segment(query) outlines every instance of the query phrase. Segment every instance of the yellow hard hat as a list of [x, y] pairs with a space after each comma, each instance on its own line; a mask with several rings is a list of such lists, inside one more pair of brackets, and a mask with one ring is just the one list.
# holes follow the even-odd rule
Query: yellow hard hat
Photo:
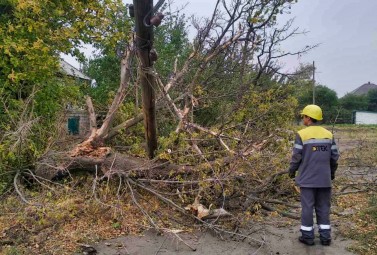
[[321, 120], [323, 119], [322, 115], [322, 111], [320, 107], [316, 105], [312, 104], [313, 105], [308, 105], [302, 110], [301, 115], [305, 115], [317, 120]]

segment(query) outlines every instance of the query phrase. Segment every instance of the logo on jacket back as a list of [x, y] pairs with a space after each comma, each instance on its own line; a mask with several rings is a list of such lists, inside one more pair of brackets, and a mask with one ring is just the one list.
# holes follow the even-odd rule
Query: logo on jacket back
[[326, 145], [321, 145], [319, 146], [312, 146], [312, 150], [313, 152], [328, 151], [328, 146]]

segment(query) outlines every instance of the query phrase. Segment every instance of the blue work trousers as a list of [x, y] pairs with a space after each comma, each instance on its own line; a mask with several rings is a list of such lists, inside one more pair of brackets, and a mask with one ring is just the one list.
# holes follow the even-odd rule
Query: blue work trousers
[[315, 210], [316, 216], [316, 220], [319, 228], [320, 240], [331, 240], [330, 214], [331, 198], [331, 187], [327, 188], [310, 188], [300, 187], [301, 199], [301, 204], [302, 208], [301, 219], [301, 231], [304, 237], [310, 239], [314, 239], [314, 231], [313, 210]]

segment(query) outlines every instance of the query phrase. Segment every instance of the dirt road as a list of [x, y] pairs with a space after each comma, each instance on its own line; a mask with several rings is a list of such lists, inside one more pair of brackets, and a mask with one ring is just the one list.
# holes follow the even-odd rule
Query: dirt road
[[[219, 255], [237, 255], [258, 254], [263, 255], [267, 254], [280, 255], [345, 255], [354, 254], [345, 249], [351, 242], [341, 238], [337, 234], [336, 228], [333, 229], [333, 242], [331, 246], [322, 246], [319, 242], [317, 237], [315, 246], [306, 246], [298, 242], [299, 230], [299, 226], [279, 228], [272, 226], [266, 226], [265, 229], [261, 229], [251, 236], [257, 241], [246, 239], [242, 241], [235, 241], [223, 236], [224, 240], [214, 236], [208, 232], [193, 234], [184, 233], [179, 235], [189, 247], [172, 234], [162, 235], [158, 235], [152, 231], [148, 231], [142, 236], [131, 236], [114, 239], [94, 245], [93, 246], [100, 255], [124, 255], [128, 254], [133, 255], [171, 255], [175, 254], [180, 255], [193, 255], [198, 254]], [[194, 252], [191, 248], [197, 249]]]

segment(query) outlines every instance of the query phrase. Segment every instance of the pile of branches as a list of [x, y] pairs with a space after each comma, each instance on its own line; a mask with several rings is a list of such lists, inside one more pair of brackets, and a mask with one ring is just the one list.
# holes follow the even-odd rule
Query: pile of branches
[[[119, 178], [120, 184], [128, 187], [136, 204], [155, 228], [159, 228], [138, 202], [133, 190], [141, 189], [158, 197], [161, 201], [206, 225], [206, 218], [228, 217], [232, 210], [272, 210], [297, 220], [298, 216], [275, 209], [271, 204], [288, 204], [281, 197], [289, 198], [295, 195], [292, 183], [285, 175], [290, 153], [290, 140], [294, 139], [290, 127], [296, 104], [286, 80], [289, 75], [280, 73], [277, 59], [289, 55], [299, 55], [311, 49], [307, 47], [299, 51], [282, 53], [277, 47], [283, 41], [297, 34], [298, 29], [291, 29], [292, 21], [288, 21], [282, 28], [276, 28], [276, 16], [290, 7], [292, 1], [247, 1], [235, 0], [230, 3], [218, 0], [212, 17], [204, 21], [192, 20], [198, 32], [187, 58], [181, 64], [177, 60], [172, 68], [172, 74], [169, 78], [161, 77], [153, 65], [147, 66], [142, 58], [145, 54], [136, 44], [137, 36], [133, 35], [123, 51], [121, 58], [120, 85], [102, 123], [98, 125], [95, 111], [91, 97], [86, 97], [91, 129], [88, 137], [69, 151], [60, 152], [51, 150], [39, 159], [32, 174], [34, 178], [52, 181], [74, 175], [75, 171], [88, 171], [96, 175], [93, 185], [94, 193], [98, 182]], [[118, 110], [131, 90], [130, 85], [135, 83], [147, 77], [156, 94], [156, 108], [162, 116], [170, 114], [176, 126], [152, 160], [119, 153], [108, 146], [109, 142], [120, 133], [124, 134], [146, 117], [141, 113], [117, 125], [113, 124]], [[216, 95], [217, 98], [228, 98], [222, 117], [210, 126], [206, 126], [195, 119], [195, 112], [216, 96], [210, 94], [199, 98], [195, 92], [198, 84], [208, 90], [222, 77], [230, 82], [235, 91], [224, 90], [230, 94]], [[136, 57], [138, 65], [138, 77], [133, 81], [132, 72]], [[17, 191], [18, 183], [16, 174], [14, 183]]]

